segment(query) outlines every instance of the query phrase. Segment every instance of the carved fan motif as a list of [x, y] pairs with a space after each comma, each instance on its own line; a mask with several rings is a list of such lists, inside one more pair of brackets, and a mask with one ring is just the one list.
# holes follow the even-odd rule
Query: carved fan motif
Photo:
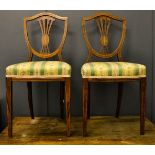
[[[27, 17], [24, 18], [24, 34], [27, 46], [28, 46], [29, 52], [29, 61], [32, 61], [32, 58], [34, 55], [41, 58], [51, 58], [57, 55], [58, 55], [60, 61], [61, 60], [62, 62], [62, 57], [61, 53], [63, 48], [67, 33], [68, 23], [68, 17], [65, 17], [59, 16], [55, 14], [47, 12], [42, 12], [44, 13], [40, 13], [33, 16]], [[50, 39], [50, 33], [51, 27], [54, 21], [58, 21], [59, 20], [64, 22], [64, 25], [62, 38], [58, 46], [58, 48], [53, 51], [50, 51], [49, 47]], [[28, 29], [27, 29], [29, 21], [30, 22], [34, 21], [36, 20], [40, 26], [41, 34], [41, 50], [36, 50], [32, 47], [30, 42], [29, 40]]]
[[[111, 58], [115, 56], [117, 56], [117, 57], [119, 61], [123, 61], [122, 58], [122, 53], [121, 55], [123, 44], [125, 39], [126, 33], [126, 20], [124, 17], [122, 18], [105, 13], [98, 13], [92, 16], [84, 17], [82, 19], [82, 30], [83, 34], [86, 44], [88, 51], [88, 56], [87, 61], [89, 61], [92, 56], [95, 56], [101, 58]], [[100, 35], [100, 41], [101, 47], [100, 51], [94, 49], [89, 41], [89, 39], [87, 33], [86, 26], [86, 22], [93, 21], [94, 19], [98, 27]], [[119, 40], [118, 46], [113, 50], [111, 51], [108, 49], [109, 45], [109, 31], [111, 24], [113, 21], [117, 21], [121, 23], [122, 27], [121, 36]]]
[[109, 28], [111, 24], [111, 19], [107, 17], [98, 17], [96, 20], [97, 25], [99, 29], [100, 35], [100, 42], [101, 46], [100, 48], [100, 52], [107, 53], [109, 50], [109, 40], [108, 36], [109, 32]]
[[41, 52], [44, 53], [50, 53], [49, 46], [49, 35], [51, 28], [52, 24], [55, 20], [54, 18], [47, 16], [43, 16], [45, 17], [40, 17], [38, 20], [41, 30], [42, 34], [41, 40], [42, 44]]

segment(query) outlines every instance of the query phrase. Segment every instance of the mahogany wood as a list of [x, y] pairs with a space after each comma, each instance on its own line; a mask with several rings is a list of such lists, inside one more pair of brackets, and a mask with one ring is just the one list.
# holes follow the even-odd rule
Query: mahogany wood
[[[68, 21], [68, 17], [63, 17], [47, 12], [43, 12], [30, 17], [25, 17], [24, 20], [24, 33], [26, 42], [29, 52], [29, 57], [28, 61], [32, 61], [32, 59], [33, 55], [37, 56], [41, 58], [50, 58], [56, 55], [58, 55], [59, 60], [62, 61], [62, 57], [61, 53], [63, 48], [67, 33]], [[61, 104], [60, 108], [61, 114], [61, 118], [63, 118], [63, 111], [64, 99], [65, 97], [66, 110], [66, 114], [67, 132], [67, 136], [70, 136], [70, 77], [42, 77], [17, 77], [11, 76], [13, 77], [6, 77], [6, 98], [7, 110], [8, 130], [8, 136], [12, 138], [12, 83], [13, 81], [18, 82], [27, 82], [28, 93], [28, 97], [30, 112], [32, 120], [34, 117], [33, 109], [32, 88], [32, 82], [47, 82], [58, 81], [61, 83], [60, 94], [60, 104]], [[49, 39], [49, 35], [52, 24], [55, 20], [60, 20], [64, 21], [64, 32], [59, 47], [54, 51], [53, 52], [49, 51], [49, 49], [48, 45], [50, 41]], [[29, 40], [27, 26], [28, 22], [36, 20], [40, 24], [40, 28], [42, 33], [42, 38], [41, 43], [42, 41], [42, 47], [41, 51], [37, 51], [34, 49], [32, 47]], [[65, 87], [64, 85], [65, 82]]]
[[[121, 53], [125, 38], [126, 34], [126, 19], [124, 18], [117, 17], [110, 14], [104, 13], [98, 13], [95, 15], [87, 17], [83, 17], [82, 20], [82, 30], [85, 41], [88, 51], [88, 56], [87, 60], [88, 62], [93, 55], [97, 57], [104, 58], [110, 58], [116, 56], [118, 57], [119, 61], [122, 61], [122, 55]], [[108, 22], [103, 22], [103, 18], [109, 21], [113, 20], [118, 21], [122, 23], [122, 29], [121, 38], [119, 42], [118, 46], [114, 51], [110, 52], [102, 53], [95, 50], [91, 45], [88, 38], [86, 27], [86, 22], [90, 21], [91, 20], [98, 20], [97, 25], [99, 25], [101, 26], [98, 26], [100, 31], [101, 36], [101, 41], [100, 39], [101, 44], [105, 46], [106, 48], [105, 43], [109, 42], [108, 41], [108, 33], [110, 24], [106, 25], [104, 25]], [[106, 28], [107, 30], [106, 35], [104, 35], [101, 31]]]
[[90, 83], [88, 83], [88, 110], [87, 111], [88, 119], [90, 119], [90, 89], [91, 91]]
[[66, 110], [66, 116], [67, 130], [67, 136], [70, 136], [70, 118], [71, 120], [70, 115], [70, 78], [68, 78], [65, 82], [65, 96]]
[[[94, 56], [102, 58], [110, 58], [116, 56], [118, 59], [118, 61], [123, 61], [122, 54], [122, 49], [124, 42], [126, 34], [126, 19], [111, 15], [112, 14], [104, 13], [98, 13], [92, 16], [82, 18], [82, 30], [88, 52], [88, 57], [86, 61], [86, 62], [90, 61], [90, 57]], [[140, 134], [143, 135], [144, 133], [145, 114], [146, 90], [146, 77], [140, 77], [136, 76], [134, 77], [114, 78], [109, 78], [111, 77], [105, 78], [95, 78], [93, 77], [83, 78], [83, 136], [87, 136], [87, 120], [90, 116], [89, 109], [90, 111], [90, 87], [89, 89], [90, 82], [118, 82], [118, 96], [117, 100], [116, 117], [119, 117], [119, 114], [122, 100], [123, 86], [123, 82], [136, 81], [140, 81]], [[96, 51], [92, 46], [89, 41], [86, 28], [86, 22], [90, 21], [92, 20], [96, 20], [96, 23], [99, 29], [100, 35], [100, 43], [103, 47], [102, 46], [101, 51]], [[109, 37], [108, 39], [109, 28], [113, 20], [117, 21], [121, 23], [122, 23], [122, 31], [120, 40], [117, 48], [113, 51], [109, 51], [108, 44], [109, 46]]]
[[88, 81], [85, 77], [85, 79], [83, 79], [83, 136], [87, 136], [87, 126], [88, 112]]
[[60, 115], [62, 120], [64, 117], [64, 105], [65, 99], [64, 96], [65, 98], [64, 92], [65, 94], [65, 90], [63, 89], [65, 89], [64, 84], [65, 83], [61, 81], [60, 84]]
[[7, 110], [7, 114], [8, 128], [8, 136], [11, 137], [12, 135], [12, 110], [13, 112], [12, 103], [12, 82], [11, 78], [6, 78], [6, 100]]
[[[62, 61], [62, 57], [61, 53], [63, 48], [67, 33], [68, 21], [68, 17], [62, 17], [55, 14], [54, 14], [47, 12], [43, 12], [30, 17], [25, 17], [24, 20], [24, 34], [27, 46], [29, 50], [29, 61], [31, 61], [33, 56], [33, 55], [37, 56], [41, 58], [50, 58], [56, 55], [58, 55], [60, 61], [61, 59]], [[49, 34], [52, 24], [55, 20], [59, 20], [64, 21], [64, 31], [61, 42], [59, 46], [55, 51], [51, 52], [49, 50], [48, 45], [50, 41], [49, 38]], [[32, 46], [30, 43], [28, 35], [28, 31], [27, 28], [28, 22], [36, 20], [40, 23], [39, 24], [42, 32], [42, 47], [41, 51], [36, 51]]]

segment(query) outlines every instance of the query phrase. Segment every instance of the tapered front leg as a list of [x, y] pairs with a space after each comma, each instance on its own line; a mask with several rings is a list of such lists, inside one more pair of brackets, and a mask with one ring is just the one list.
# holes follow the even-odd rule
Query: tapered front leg
[[8, 136], [11, 137], [12, 137], [12, 79], [10, 78], [6, 78], [6, 99], [7, 111], [7, 115], [8, 129]]
[[28, 99], [30, 112], [31, 118], [34, 119], [33, 105], [32, 91], [32, 82], [27, 82], [28, 94]]
[[67, 136], [70, 136], [70, 78], [67, 78], [65, 81], [65, 96], [66, 110], [66, 116], [67, 130]]
[[90, 119], [90, 83], [88, 83], [88, 102], [87, 115], [88, 119]]
[[87, 136], [87, 126], [88, 112], [88, 79], [83, 79], [83, 85], [82, 83], [83, 87], [83, 136]]
[[64, 85], [64, 81], [61, 81], [60, 84], [60, 116], [62, 120], [64, 117], [64, 104], [65, 100], [64, 98], [65, 94], [64, 96], [65, 93], [64, 88], [65, 90]]
[[142, 78], [141, 80], [140, 78], [140, 134], [143, 135], [144, 135], [145, 122], [145, 118], [146, 106], [146, 78]]

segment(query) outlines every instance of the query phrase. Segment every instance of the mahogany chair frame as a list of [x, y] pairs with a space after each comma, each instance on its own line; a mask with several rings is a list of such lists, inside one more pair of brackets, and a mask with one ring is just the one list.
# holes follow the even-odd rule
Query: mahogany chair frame
[[[126, 19], [111, 15], [112, 14], [104, 13], [98, 13], [92, 16], [82, 18], [82, 30], [87, 49], [88, 49], [88, 54], [87, 63], [93, 55], [94, 56], [101, 58], [111, 58], [117, 55], [118, 61], [123, 61], [122, 56], [122, 49], [124, 42], [126, 34]], [[115, 116], [118, 118], [119, 116], [122, 99], [123, 88], [123, 84], [124, 82], [135, 81], [139, 81], [140, 83], [140, 134], [143, 135], [144, 135], [145, 118], [146, 104], [146, 77], [138, 77], [134, 76], [136, 77], [132, 77], [120, 78], [122, 77], [115, 78], [109, 77], [103, 78], [83, 77], [82, 76], [83, 85], [82, 83], [83, 95], [83, 136], [87, 136], [87, 122], [90, 117], [90, 83], [93, 82], [117, 82], [118, 84], [118, 88], [117, 105], [116, 112]], [[102, 19], [102, 18], [105, 20], [112, 20], [117, 21], [122, 23], [122, 31], [120, 40], [118, 46], [113, 52], [109, 53], [100, 53], [95, 50], [91, 45], [88, 38], [86, 27], [86, 22], [93, 20]], [[101, 38], [104, 37], [106, 38], [103, 40], [108, 40], [108, 35], [106, 36], [102, 36], [105, 34], [101, 34]], [[102, 23], [103, 25], [101, 26], [104, 26], [104, 24]], [[107, 31], [108, 33], [108, 28]]]
[[[62, 17], [52, 13], [47, 12], [43, 12], [30, 17], [25, 17], [24, 20], [24, 34], [26, 42], [29, 52], [29, 57], [28, 61], [32, 61], [32, 58], [34, 55], [39, 57], [40, 58], [51, 58], [54, 56], [58, 55], [59, 61], [63, 61], [61, 53], [63, 48], [67, 33], [68, 21], [68, 17]], [[8, 136], [12, 138], [13, 133], [13, 129], [12, 104], [12, 96], [13, 98], [12, 92], [12, 88], [13, 90], [12, 84], [14, 81], [25, 82], [27, 83], [28, 93], [28, 98], [30, 113], [32, 119], [34, 119], [33, 105], [32, 94], [32, 82], [46, 82], [59, 81], [60, 83], [60, 110], [62, 120], [64, 117], [64, 105], [65, 103], [66, 110], [66, 114], [67, 132], [67, 136], [70, 136], [70, 77], [19, 77], [6, 77], [6, 98], [7, 110], [8, 130]], [[49, 51], [47, 52], [43, 49], [47, 48], [49, 41], [49, 33], [51, 25], [54, 20], [60, 20], [64, 22], [64, 30], [61, 42], [59, 46], [54, 52], [50, 53]], [[36, 20], [37, 19], [40, 25], [42, 33], [42, 51], [39, 52], [34, 49], [31, 45], [29, 40], [27, 26], [30, 21]], [[46, 27], [44, 21], [45, 23], [44, 17], [48, 23], [49, 26]]]

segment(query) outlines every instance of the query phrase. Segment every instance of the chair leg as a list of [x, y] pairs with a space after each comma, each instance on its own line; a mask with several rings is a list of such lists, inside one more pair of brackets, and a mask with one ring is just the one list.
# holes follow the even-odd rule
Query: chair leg
[[64, 92], [65, 94], [64, 89], [64, 83], [62, 80], [60, 83], [60, 115], [61, 119], [64, 119]]
[[87, 118], [90, 119], [90, 83], [88, 83], [88, 105], [87, 114]]
[[31, 118], [34, 119], [33, 105], [32, 92], [32, 82], [27, 82], [28, 94], [28, 99], [30, 112]]
[[83, 87], [83, 136], [87, 136], [87, 125], [88, 113], [87, 109], [88, 111], [88, 79], [83, 79], [83, 85], [82, 83]]
[[7, 114], [8, 128], [8, 136], [11, 137], [12, 137], [12, 129], [13, 131], [12, 126], [12, 79], [10, 78], [6, 78], [6, 100], [7, 110]]
[[120, 113], [120, 109], [122, 102], [123, 86], [123, 84], [124, 83], [120, 82], [118, 84], [118, 90], [117, 103], [116, 114], [114, 115], [118, 118]]
[[67, 136], [70, 136], [70, 78], [67, 78], [65, 81], [65, 96], [66, 110], [66, 116], [67, 130]]
[[144, 135], [145, 121], [145, 116], [146, 106], [145, 108], [146, 104], [146, 78], [142, 78], [141, 80], [140, 78], [140, 135]]

